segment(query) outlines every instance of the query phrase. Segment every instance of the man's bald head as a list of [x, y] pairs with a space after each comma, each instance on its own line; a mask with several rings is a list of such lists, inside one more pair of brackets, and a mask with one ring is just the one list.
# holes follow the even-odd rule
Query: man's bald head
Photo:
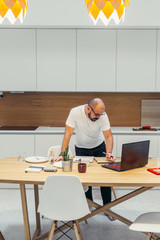
[[95, 108], [98, 106], [96, 105], [99, 105], [105, 109], [105, 105], [102, 99], [98, 98], [94, 98], [94, 99], [89, 100], [88, 105], [89, 105]]
[[90, 118], [90, 120], [94, 122], [98, 120], [101, 116], [102, 115], [104, 114], [105, 110], [105, 106], [103, 101], [101, 101], [103, 100], [99, 98], [95, 98], [90, 100], [89, 100], [88, 104], [85, 108], [85, 111], [86, 115]]

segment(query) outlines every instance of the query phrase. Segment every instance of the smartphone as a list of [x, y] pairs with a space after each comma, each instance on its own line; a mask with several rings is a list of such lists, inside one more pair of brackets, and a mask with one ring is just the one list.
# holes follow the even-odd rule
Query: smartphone
[[57, 168], [55, 167], [44, 167], [44, 171], [47, 172], [56, 172], [57, 170]]

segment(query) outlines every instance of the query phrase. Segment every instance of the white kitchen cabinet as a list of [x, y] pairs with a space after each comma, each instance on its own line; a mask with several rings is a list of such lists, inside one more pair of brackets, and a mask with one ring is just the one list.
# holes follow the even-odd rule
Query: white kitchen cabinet
[[117, 33], [117, 91], [122, 92], [154, 92], [156, 88], [155, 78], [156, 64], [156, 30], [140, 30], [142, 29], [137, 30], [131, 29], [133, 30], [118, 30]]
[[34, 154], [34, 135], [15, 134], [1, 134], [0, 137], [1, 146], [0, 155], [0, 159], [5, 158], [14, 157], [18, 157], [19, 154], [24, 153], [25, 153], [26, 156], [33, 156]]
[[157, 157], [160, 158], [160, 136], [158, 136], [158, 152]]
[[157, 69], [156, 80], [156, 91], [159, 92], [160, 92], [160, 30], [157, 30], [158, 37], [156, 38], [158, 39], [157, 42], [157, 66], [156, 71]]
[[[26, 156], [34, 156], [34, 135], [16, 134], [1, 134], [0, 137], [1, 146], [0, 155], [0, 159], [5, 158], [15, 157], [18, 158], [18, 155], [21, 154], [25, 153]], [[1, 183], [0, 184], [0, 188], [19, 188], [19, 185], [17, 184], [11, 184], [5, 183], [7, 184]]]
[[35, 40], [36, 42], [35, 29], [0, 29], [0, 64], [1, 68], [0, 73], [0, 91], [36, 91], [36, 45]]
[[122, 144], [127, 143], [136, 142], [141, 141], [150, 140], [149, 157], [157, 157], [158, 151], [158, 140], [159, 136], [157, 135], [145, 135], [147, 134], [141, 135], [139, 134], [135, 135], [137, 134], [131, 135], [131, 134], [129, 135], [120, 135], [122, 136], [118, 135], [117, 138], [117, 142], [116, 157], [121, 157], [122, 148]]
[[112, 153], [115, 157], [116, 156], [117, 142], [117, 136], [115, 135], [113, 135], [113, 149]]
[[37, 91], [59, 91], [63, 92], [64, 91], [75, 91], [76, 75], [76, 30], [66, 29], [68, 30], [60, 29], [38, 29], [37, 32]]
[[[42, 134], [44, 135], [36, 135], [35, 138], [35, 155], [42, 156], [47, 156], [48, 150], [51, 146], [55, 146], [62, 145], [62, 142], [64, 134], [50, 134], [46, 135]], [[75, 135], [72, 135], [71, 140], [69, 146], [73, 154], [73, 156], [75, 155], [74, 144], [75, 139]]]
[[77, 32], [77, 91], [81, 91], [88, 92], [92, 91], [101, 92], [106, 92], [115, 91], [115, 85], [116, 63], [116, 31], [112, 30], [101, 30], [103, 29], [96, 30], [92, 30], [86, 29], [82, 30], [78, 29]]

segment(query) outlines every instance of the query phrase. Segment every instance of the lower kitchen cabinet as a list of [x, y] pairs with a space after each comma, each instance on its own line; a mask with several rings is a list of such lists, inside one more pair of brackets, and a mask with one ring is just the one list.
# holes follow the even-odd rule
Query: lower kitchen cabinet
[[[24, 153], [25, 153], [26, 156], [33, 156], [34, 154], [34, 135], [18, 134], [1, 134], [0, 137], [1, 148], [0, 153], [0, 159], [4, 158], [17, 157], [18, 157], [19, 154]], [[0, 183], [0, 188], [19, 188], [19, 186], [20, 185], [16, 184]]]
[[[61, 145], [63, 139], [64, 133], [55, 133], [51, 134], [36, 134], [38, 135], [32, 134], [29, 135], [25, 134], [1, 134], [0, 136], [1, 148], [0, 155], [0, 159], [10, 157], [18, 157], [19, 152], [20, 153], [25, 153], [26, 156], [31, 156], [35, 155], [40, 156], [46, 156], [48, 151], [49, 147], [54, 146]], [[149, 157], [160, 157], [160, 136], [158, 135], [136, 134], [120, 134], [113, 133], [114, 145], [113, 150], [113, 154], [117, 157], [121, 157], [122, 145], [122, 144], [132, 142], [142, 141], [146, 140], [150, 140], [150, 144]], [[69, 146], [71, 151], [74, 157], [75, 153], [75, 134], [73, 134], [71, 138]]]
[[25, 153], [26, 156], [33, 156], [34, 154], [34, 135], [13, 134], [12, 134], [4, 134], [0, 135], [1, 148], [0, 153], [0, 159], [4, 158], [13, 157], [19, 157], [17, 156], [21, 153]]
[[[63, 138], [64, 134], [58, 134], [52, 133], [54, 134], [50, 134], [44, 135], [46, 134], [40, 135], [36, 135], [35, 138], [35, 155], [42, 156], [46, 156], [48, 152], [48, 150], [51, 146], [55, 146], [63, 144], [62, 143]], [[72, 135], [69, 146], [71, 151], [72, 151], [74, 157], [75, 151], [74, 149], [75, 135]]]
[[117, 142], [117, 136], [115, 135], [113, 135], [113, 148], [112, 153], [115, 157], [116, 156]]
[[160, 135], [158, 138], [158, 150], [157, 157], [160, 158]]
[[160, 136], [156, 135], [145, 135], [147, 134], [141, 135], [137, 134], [136, 136], [136, 134], [132, 135], [128, 134], [129, 135], [122, 135], [117, 136], [117, 142], [116, 157], [121, 157], [122, 145], [122, 144], [126, 143], [135, 142], [141, 141], [150, 140], [150, 146], [149, 153], [149, 157], [157, 157], [158, 153], [158, 141], [160, 137]]

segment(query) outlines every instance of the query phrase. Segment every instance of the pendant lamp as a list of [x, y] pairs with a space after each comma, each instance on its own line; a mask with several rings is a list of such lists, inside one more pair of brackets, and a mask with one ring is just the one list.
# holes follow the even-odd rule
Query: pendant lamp
[[99, 19], [106, 25], [113, 19], [117, 25], [121, 20], [121, 18], [124, 22], [124, 18], [126, 10], [127, 4], [129, 5], [129, 0], [85, 0], [85, 5], [87, 6], [88, 10], [89, 17], [90, 17], [95, 25], [96, 25]]
[[28, 0], [0, 0], [0, 24], [3, 23], [4, 19], [8, 19], [11, 24], [14, 24], [17, 19], [19, 19], [22, 24], [24, 19], [24, 18], [26, 14], [28, 4]]

